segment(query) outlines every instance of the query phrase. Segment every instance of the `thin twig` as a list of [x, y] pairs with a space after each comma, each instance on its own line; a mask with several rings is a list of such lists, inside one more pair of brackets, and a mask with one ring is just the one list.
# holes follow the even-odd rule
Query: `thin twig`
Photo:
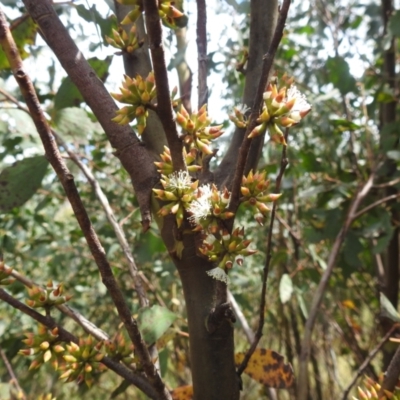
[[[78, 338], [62, 327], [56, 324], [56, 323], [51, 317], [42, 315], [35, 310], [9, 295], [5, 290], [0, 289], [0, 300], [4, 301], [14, 308], [29, 316], [41, 324], [51, 329], [58, 327], [58, 336], [61, 341], [69, 343], [70, 342], [79, 343]], [[150, 397], [150, 398], [159, 400], [160, 398], [153, 386], [149, 383], [147, 379], [142, 376], [137, 375], [122, 364], [113, 360], [109, 357], [104, 357], [100, 362], [137, 387]]]
[[12, 384], [15, 386], [18, 392], [18, 399], [25, 400], [26, 400], [26, 396], [22, 388], [21, 387], [10, 362], [8, 359], [6, 354], [0, 346], [0, 357], [1, 357], [10, 376]]
[[[90, 321], [86, 319], [83, 315], [66, 304], [56, 305], [55, 307], [64, 314], [68, 316], [80, 325], [86, 332], [94, 337], [99, 340], [108, 340], [109, 336], [102, 330]], [[13, 269], [11, 275], [24, 285], [29, 288], [36, 287], [43, 288], [36, 283], [20, 273]], [[7, 264], [6, 267], [11, 268]]]
[[10, 30], [13, 31], [15, 29], [30, 17], [31, 16], [27, 13], [25, 13], [13, 21], [10, 26]]
[[208, 102], [207, 71], [207, 30], [206, 26], [207, 20], [206, 0], [197, 0], [197, 31], [196, 29], [197, 37], [198, 67], [198, 109]]
[[92, 188], [104, 211], [109, 222], [113, 228], [119, 243], [128, 262], [128, 267], [134, 282], [135, 289], [137, 293], [141, 307], [145, 307], [149, 305], [149, 302], [142, 284], [142, 280], [138, 274], [138, 268], [136, 264], [132, 253], [124, 232], [122, 228], [118, 223], [115, 217], [114, 213], [106, 196], [102, 190], [98, 182], [86, 164], [81, 161], [77, 154], [71, 151], [69, 147], [57, 133], [53, 130], [52, 132], [59, 144], [63, 147], [70, 157], [73, 162], [78, 166], [86, 177], [92, 187]]
[[354, 217], [356, 219], [357, 219], [362, 215], [374, 208], [382, 204], [400, 197], [400, 193], [396, 193], [380, 199], [373, 203], [367, 206], [363, 209], [358, 212]]
[[346, 400], [350, 391], [360, 376], [361, 376], [383, 346], [389, 339], [392, 333], [398, 328], [398, 324], [394, 324], [391, 328], [372, 351], [369, 353], [367, 357], [362, 364], [361, 364], [352, 380], [343, 393], [342, 400]]
[[61, 156], [45, 116], [41, 108], [34, 86], [25, 71], [17, 47], [9, 30], [5, 15], [0, 8], [0, 43], [9, 62], [15, 78], [20, 88], [44, 147], [47, 159], [54, 169], [62, 185], [92, 254], [97, 265], [103, 281], [115, 305], [119, 315], [135, 347], [135, 351], [148, 378], [161, 398], [167, 400], [171, 398], [153, 363], [145, 343], [138, 328], [137, 322], [132, 316], [131, 311], [116, 281], [104, 250], [90, 220], [74, 181], [73, 177]]
[[393, 392], [398, 382], [400, 374], [400, 345], [396, 351], [392, 359], [391, 360], [386, 372], [379, 393], [379, 398], [383, 398], [386, 392], [384, 391]]
[[354, 221], [357, 210], [361, 202], [369, 192], [372, 187], [374, 182], [375, 175], [373, 172], [369, 178], [357, 191], [349, 208], [346, 218], [342, 227], [337, 235], [328, 259], [327, 266], [321, 278], [312, 302], [305, 328], [299, 364], [299, 372], [297, 394], [297, 400], [306, 400], [308, 392], [308, 362], [310, 353], [312, 333], [314, 328], [318, 312], [320, 308], [324, 294], [331, 276], [340, 250], [349, 229]]
[[231, 304], [234, 313], [236, 317], [239, 321], [246, 336], [249, 343], [251, 344], [253, 341], [255, 336], [244, 315], [240, 308], [240, 307], [230, 290], [228, 290], [228, 300]]
[[[245, 369], [261, 338], [263, 333], [262, 333], [265, 320], [266, 296], [267, 286], [267, 282], [272, 255], [272, 236], [277, 206], [277, 202], [274, 202], [271, 212], [269, 228], [266, 247], [266, 261], [263, 269], [262, 288], [260, 299], [259, 318], [258, 326], [255, 335], [255, 337], [241, 364], [238, 368], [237, 372], [240, 376]], [[275, 189], [276, 193], [279, 193], [284, 173], [288, 164], [287, 155], [287, 146], [283, 146], [282, 152], [280, 169], [276, 180]], [[288, 142], [288, 129], [286, 129], [285, 136], [285, 141]]]
[[158, 11], [158, 5], [156, 0], [148, 0], [143, 2], [145, 14], [145, 20], [149, 41], [149, 45], [152, 59], [157, 90], [157, 113], [163, 125], [167, 140], [170, 149], [174, 171], [187, 170], [183, 156], [183, 146], [182, 142], [179, 138], [176, 124], [174, 120], [169, 86], [168, 77], [162, 40], [162, 31], [161, 20]]
[[280, 10], [277, 25], [268, 51], [263, 58], [263, 64], [262, 71], [257, 91], [250, 116], [244, 139], [240, 148], [234, 176], [233, 180], [231, 197], [229, 209], [235, 213], [239, 205], [240, 192], [240, 188], [252, 139], [248, 139], [248, 136], [255, 127], [257, 123], [256, 121], [259, 117], [263, 99], [263, 95], [268, 79], [269, 74], [272, 67], [275, 54], [282, 38], [288, 12], [290, 6], [291, 0], [284, 0]]
[[38, 31], [51, 49], [81, 94], [87, 104], [91, 109], [105, 132], [110, 143], [115, 150], [114, 155], [120, 160], [122, 165], [129, 175], [134, 188], [141, 212], [143, 230], [145, 231], [149, 228], [151, 220], [151, 206], [150, 202], [152, 189], [159, 178], [151, 155], [142, 144], [129, 125], [120, 125], [112, 121], [118, 108], [104, 84], [90, 65], [62, 23], [50, 0], [23, 0], [26, 9], [39, 26]]

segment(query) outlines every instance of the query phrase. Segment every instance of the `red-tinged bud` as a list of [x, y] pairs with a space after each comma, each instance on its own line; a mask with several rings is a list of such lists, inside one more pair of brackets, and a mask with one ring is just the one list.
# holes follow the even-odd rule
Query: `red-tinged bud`
[[100, 361], [104, 358], [104, 354], [100, 353], [99, 353], [94, 356], [94, 360], [99, 362]]
[[235, 258], [235, 262], [240, 266], [242, 266], [244, 261], [244, 259], [242, 255], [237, 255]]
[[187, 119], [191, 116], [189, 114], [183, 105], [181, 105], [180, 113]]
[[147, 91], [143, 91], [145, 92], [142, 92], [141, 97], [141, 101], [142, 99], [143, 103], [147, 103], [149, 102], [151, 98], [149, 93]]
[[231, 236], [227, 230], [225, 228], [222, 232], [222, 236], [221, 234], [223, 241], [229, 241], [231, 237]]
[[270, 212], [270, 208], [263, 203], [257, 201], [256, 204], [257, 209], [264, 215], [269, 212]]
[[180, 205], [181, 204], [178, 203], [174, 204], [171, 208], [170, 212], [173, 214], [176, 214], [178, 211], [180, 207]]
[[39, 346], [41, 350], [47, 350], [50, 346], [50, 345], [48, 341], [43, 341], [45, 342], [42, 342]]
[[194, 130], [195, 126], [194, 122], [190, 119], [188, 119], [187, 122], [186, 126], [186, 130], [189, 132], [192, 132]]
[[171, 5], [169, 11], [168, 15], [172, 18], [174, 19], [182, 17], [184, 14], [176, 8], [172, 6]]
[[213, 212], [214, 216], [218, 217], [221, 213], [221, 209], [218, 205], [214, 205], [213, 210]]
[[281, 194], [271, 194], [273, 193], [269, 194], [270, 201], [273, 202], [280, 198], [283, 195]]
[[176, 122], [185, 129], [186, 129], [187, 118], [182, 114], [178, 112], [176, 114]]
[[178, 200], [178, 197], [173, 193], [168, 191], [164, 191], [164, 193], [163, 200], [174, 201]]
[[227, 212], [222, 213], [220, 217], [225, 220], [225, 219], [229, 219], [235, 216], [236, 215], [232, 212], [231, 212], [225, 211]]
[[29, 370], [31, 370], [38, 369], [42, 364], [43, 363], [37, 360], [33, 360], [31, 364], [30, 365]]
[[86, 363], [88, 364], [85, 364], [84, 371], [87, 373], [91, 373], [93, 369], [93, 368], [90, 364]]
[[25, 302], [29, 307], [34, 308], [36, 303], [35, 301], [30, 299], [26, 299]]
[[230, 269], [233, 267], [233, 264], [231, 260], [227, 260], [225, 263], [225, 268]]
[[77, 359], [73, 356], [69, 354], [63, 356], [64, 360], [68, 363], [76, 363], [77, 361]]
[[242, 186], [240, 190], [241, 190], [242, 195], [246, 197], [250, 195], [250, 191], [247, 187], [243, 186]]
[[145, 114], [146, 112], [146, 110], [144, 106], [138, 106], [135, 111], [135, 115], [138, 117], [139, 117]]
[[262, 213], [256, 213], [254, 217], [257, 222], [260, 226], [263, 226], [264, 224], [264, 217]]
[[238, 245], [239, 244], [233, 241], [229, 243], [228, 247], [228, 251], [232, 253], [233, 252], [234, 252]]
[[52, 348], [55, 353], [60, 353], [65, 351], [64, 347], [59, 344], [57, 344], [52, 347]]
[[[19, 354], [26, 356], [29, 356], [34, 354], [34, 353], [33, 349], [29, 348], [27, 349], [22, 349], [18, 351], [18, 355]], [[26, 341], [24, 340], [22, 341], [26, 343]]]
[[209, 155], [213, 154], [213, 152], [210, 147], [200, 140], [198, 139], [196, 139], [196, 144], [197, 146], [203, 154], [209, 154]]
[[79, 345], [73, 342], [70, 342], [69, 346], [68, 344], [67, 347], [68, 351], [70, 352], [74, 352], [79, 351], [80, 347], [78, 346]]
[[43, 359], [45, 363], [49, 361], [51, 359], [52, 355], [51, 351], [49, 348], [43, 355]]

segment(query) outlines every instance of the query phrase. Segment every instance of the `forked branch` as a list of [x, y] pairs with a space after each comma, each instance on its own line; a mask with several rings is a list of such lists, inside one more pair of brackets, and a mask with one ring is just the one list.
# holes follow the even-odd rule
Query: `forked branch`
[[107, 288], [123, 323], [135, 347], [135, 351], [148, 378], [161, 399], [169, 400], [170, 396], [151, 359], [145, 343], [142, 338], [136, 322], [132, 317], [131, 312], [116, 281], [106, 255], [87, 213], [72, 176], [61, 156], [52, 134], [51, 129], [41, 108], [34, 86], [25, 71], [16, 45], [10, 31], [3, 11], [0, 8], [0, 43], [9, 62], [15, 78], [19, 86], [44, 147], [47, 159], [54, 169], [62, 185], [92, 254], [101, 274], [103, 283]]
[[252, 140], [247, 137], [257, 125], [257, 120], [259, 117], [263, 100], [263, 94], [265, 90], [273, 63], [274, 58], [282, 37], [291, 0], [284, 0], [280, 10], [277, 25], [268, 51], [263, 59], [263, 65], [256, 96], [255, 97], [244, 139], [240, 148], [232, 186], [232, 192], [229, 210], [235, 213], [239, 205], [240, 188]]

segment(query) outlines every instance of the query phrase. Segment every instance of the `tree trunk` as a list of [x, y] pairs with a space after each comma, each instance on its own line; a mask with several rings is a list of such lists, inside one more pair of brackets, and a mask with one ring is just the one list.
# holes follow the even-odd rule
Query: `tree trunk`
[[[175, 252], [169, 251], [182, 279], [188, 319], [190, 346], [190, 355], [194, 395], [194, 400], [234, 400], [239, 399], [240, 379], [237, 375], [234, 360], [234, 346], [233, 325], [229, 319], [223, 317], [213, 333], [207, 329], [207, 320], [211, 312], [219, 305], [227, 301], [227, 289], [226, 285], [213, 279], [207, 275], [206, 271], [216, 266], [196, 254], [196, 235], [190, 231], [183, 235], [183, 251], [180, 259]], [[171, 231], [164, 227], [163, 237], [167, 244], [172, 244]]]

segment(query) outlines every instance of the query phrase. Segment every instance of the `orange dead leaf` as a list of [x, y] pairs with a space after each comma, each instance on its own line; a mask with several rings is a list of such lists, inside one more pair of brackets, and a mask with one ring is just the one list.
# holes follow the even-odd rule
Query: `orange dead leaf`
[[192, 400], [193, 394], [193, 386], [191, 385], [185, 385], [174, 389], [171, 393], [172, 399], [175, 400]]
[[[244, 372], [247, 374], [253, 379], [266, 386], [276, 388], [290, 388], [294, 383], [294, 375], [292, 367], [290, 364], [285, 364], [283, 356], [276, 352], [268, 349], [256, 349], [249, 361], [249, 362]], [[235, 356], [235, 363], [238, 367], [244, 358], [244, 353], [237, 353]]]

